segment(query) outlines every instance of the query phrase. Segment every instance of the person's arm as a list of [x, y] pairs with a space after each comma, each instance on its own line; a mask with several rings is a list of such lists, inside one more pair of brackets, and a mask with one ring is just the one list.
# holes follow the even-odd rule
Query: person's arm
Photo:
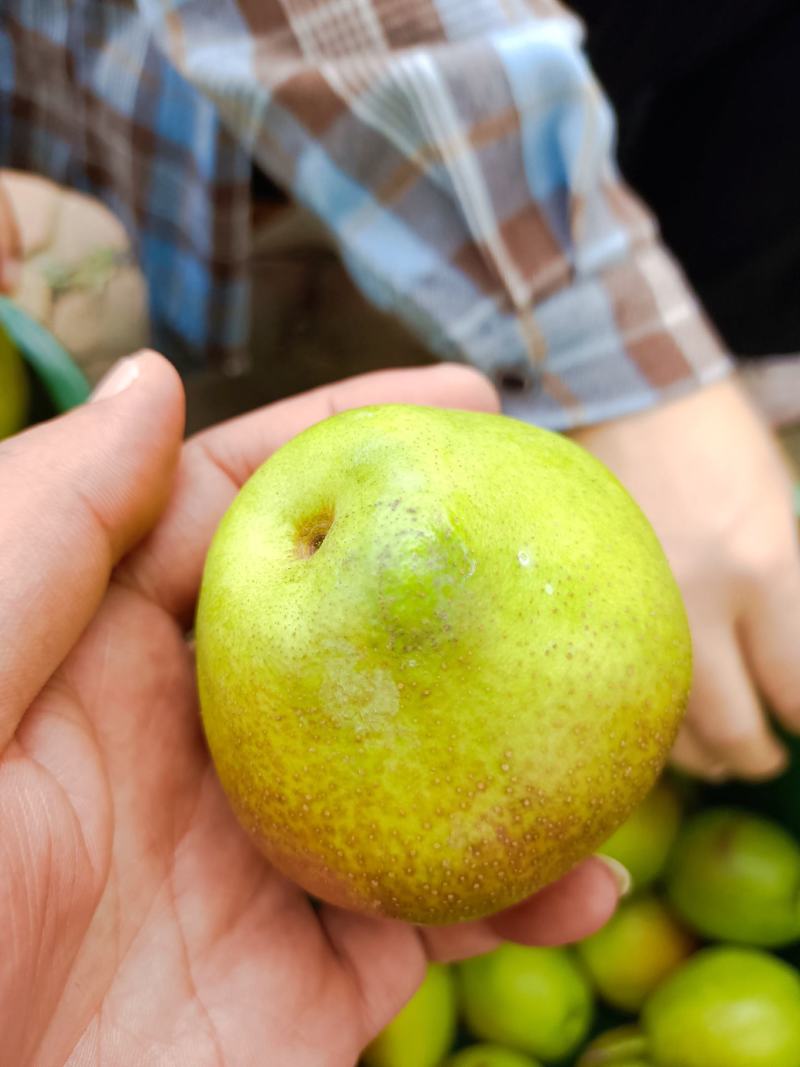
[[613, 162], [614, 118], [582, 54], [580, 25], [557, 3], [483, 0], [389, 2], [385, 0], [245, 3], [224, 5], [211, 16], [198, 4], [176, 8], [166, 0], [138, 0], [141, 12], [179, 70], [210, 97], [257, 162], [329, 227], [354, 278], [373, 303], [402, 318], [439, 355], [474, 363], [501, 385], [506, 411], [558, 430], [593, 423], [652, 406], [726, 374], [728, 363], [679, 272], [658, 239], [653, 220], [619, 180]]

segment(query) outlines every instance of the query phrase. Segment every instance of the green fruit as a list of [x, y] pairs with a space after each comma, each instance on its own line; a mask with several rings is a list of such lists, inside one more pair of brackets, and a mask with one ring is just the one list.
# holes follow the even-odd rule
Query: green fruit
[[615, 833], [601, 847], [600, 851], [622, 863], [631, 874], [633, 887], [638, 890], [651, 885], [663, 872], [680, 825], [682, 805], [677, 789], [668, 779], [661, 779], [640, 805]]
[[423, 982], [412, 998], [365, 1050], [361, 1058], [366, 1067], [436, 1067], [452, 1046], [456, 1030], [456, 997], [453, 977], [450, 969], [442, 965], [430, 964]]
[[694, 941], [657, 897], [646, 895], [623, 902], [606, 926], [577, 946], [578, 954], [599, 993], [607, 1003], [624, 1011], [637, 1012], [654, 989], [693, 952]]
[[277, 867], [313, 894], [352, 909], [424, 923], [449, 923], [497, 912], [559, 877], [598, 846], [640, 801], [658, 775], [680, 722], [690, 679], [690, 640], [680, 595], [652, 529], [619, 483], [591, 456], [569, 440], [502, 416], [387, 405], [340, 414], [307, 430], [275, 454], [247, 484], [220, 525], [206, 564], [196, 628], [199, 686], [206, 736], [223, 785], [243, 824]]
[[671, 861], [666, 883], [669, 898], [678, 914], [705, 937], [767, 947], [783, 946], [800, 938], [800, 846], [782, 827], [750, 813], [726, 809], [710, 809], [699, 814], [686, 825], [679, 838]]
[[499, 1045], [487, 1044], [480, 1044], [471, 1046], [462, 1050], [446, 1060], [442, 1067], [539, 1067], [539, 1063], [523, 1053]]
[[653, 1062], [649, 1058], [647, 1052], [647, 1040], [638, 1026], [625, 1026], [606, 1032], [594, 1040], [584, 1052], [577, 1062], [576, 1067], [653, 1067]]
[[25, 368], [19, 353], [4, 330], [0, 326], [0, 440], [15, 433], [25, 425], [29, 399], [27, 378]]
[[658, 1067], [800, 1067], [800, 978], [794, 969], [782, 961], [758, 950], [718, 946], [700, 952], [661, 985], [646, 1004], [642, 1018], [652, 1057]]
[[588, 982], [574, 957], [565, 949], [527, 947], [505, 943], [492, 953], [460, 964], [458, 970], [462, 1014], [469, 1029], [478, 1038], [515, 1048], [548, 1061], [557, 1060], [574, 1052], [587, 1035], [593, 1015], [592, 993]]

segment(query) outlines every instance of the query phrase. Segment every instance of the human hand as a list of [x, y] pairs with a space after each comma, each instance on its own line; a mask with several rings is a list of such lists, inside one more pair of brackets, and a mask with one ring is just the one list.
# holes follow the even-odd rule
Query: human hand
[[785, 764], [786, 752], [770, 728], [759, 693], [788, 728], [800, 731], [800, 554], [793, 510], [791, 480], [776, 442], [734, 378], [657, 409], [577, 433], [574, 437], [606, 463], [619, 477], [646, 512], [660, 538], [683, 593], [693, 634], [695, 677], [687, 718], [673, 753], [675, 762], [691, 773], [716, 780], [731, 776], [757, 779], [777, 774]]
[[0, 171], [0, 294], [13, 292], [18, 283], [22, 251], [19, 232], [10, 199], [3, 186], [2, 175]]
[[587, 860], [557, 885], [490, 921], [426, 930], [312, 905], [258, 854], [229, 811], [202, 741], [190, 647], [186, 641], [206, 550], [218, 522], [244, 480], [284, 440], [339, 408], [392, 400], [491, 409], [496, 401], [488, 384], [472, 371], [450, 367], [370, 375], [286, 401], [206, 432], [182, 447], [183, 395], [177, 376], [162, 359], [147, 354], [121, 365], [89, 405], [0, 445], [0, 622], [0, 908], [6, 932], [0, 962], [0, 1025], [4, 1063], [45, 1067], [94, 1063], [248, 1067], [265, 1061], [278, 1067], [348, 1067], [421, 981], [426, 960], [455, 958], [492, 949], [502, 937], [533, 943], [555, 943], [587, 935], [609, 918], [619, 893], [612, 874], [599, 860]]

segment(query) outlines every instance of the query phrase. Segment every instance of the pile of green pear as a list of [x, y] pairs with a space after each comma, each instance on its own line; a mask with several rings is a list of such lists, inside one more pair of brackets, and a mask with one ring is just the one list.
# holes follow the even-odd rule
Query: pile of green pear
[[[603, 930], [570, 948], [533, 948], [507, 944], [482, 957], [448, 967], [432, 964], [420, 990], [363, 1054], [364, 1067], [642, 1067], [800, 1067], [800, 863], [800, 843], [781, 822], [745, 808], [719, 803], [730, 794], [664, 776], [636, 811], [603, 846], [602, 852], [625, 864], [632, 876], [632, 891]], [[795, 767], [794, 796], [800, 779]]]

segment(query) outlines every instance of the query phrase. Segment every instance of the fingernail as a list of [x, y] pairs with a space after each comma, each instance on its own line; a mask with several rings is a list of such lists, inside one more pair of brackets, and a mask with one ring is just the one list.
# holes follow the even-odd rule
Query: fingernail
[[618, 889], [620, 899], [627, 897], [631, 891], [632, 887], [632, 878], [630, 873], [626, 867], [616, 859], [603, 854], [596, 854], [595, 858], [602, 863], [613, 877]]
[[117, 363], [99, 382], [91, 396], [91, 402], [108, 399], [119, 394], [132, 385], [138, 378], [140, 374], [138, 359], [129, 356]]

